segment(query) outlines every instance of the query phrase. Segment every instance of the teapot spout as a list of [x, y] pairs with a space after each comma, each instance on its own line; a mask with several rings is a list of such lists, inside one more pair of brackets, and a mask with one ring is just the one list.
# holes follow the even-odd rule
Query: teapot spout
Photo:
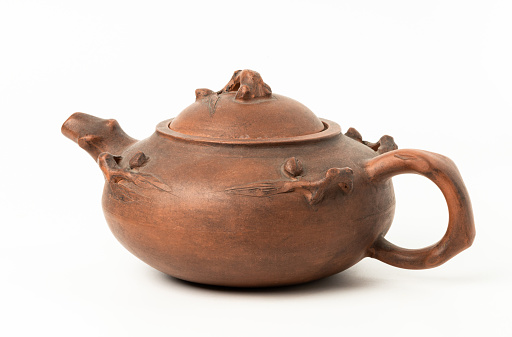
[[70, 116], [63, 124], [61, 130], [64, 135], [76, 143], [85, 150], [97, 161], [100, 153], [107, 152], [114, 154], [120, 154], [128, 147], [138, 141], [127, 135], [122, 129], [117, 121], [113, 119], [103, 119], [79, 112]]

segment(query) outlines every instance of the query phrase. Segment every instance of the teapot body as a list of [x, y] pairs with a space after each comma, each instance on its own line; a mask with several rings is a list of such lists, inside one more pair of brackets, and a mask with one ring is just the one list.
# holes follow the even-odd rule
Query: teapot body
[[[116, 168], [142, 179], [115, 179], [116, 175], [106, 181], [103, 199], [103, 207], [107, 222], [116, 238], [132, 253], [153, 267], [167, 274], [187, 281], [226, 286], [274, 286], [302, 283], [335, 274], [353, 265], [366, 256], [369, 249], [378, 237], [385, 234], [391, 225], [395, 203], [391, 180], [377, 186], [370, 182], [364, 170], [364, 163], [377, 155], [370, 148], [342, 134], [319, 141], [294, 144], [272, 144], [255, 146], [239, 144], [215, 144], [172, 139], [162, 132], [157, 132], [148, 139], [135, 143], [124, 151], [114, 164]], [[352, 168], [350, 193], [327, 193], [319, 200], [311, 203], [309, 191], [301, 187], [304, 182], [322, 181], [329, 169], [346, 166]], [[300, 170], [285, 167], [290, 158]], [[142, 155], [145, 161], [138, 165], [134, 164]], [[283, 188], [288, 183], [291, 187]]]
[[[441, 155], [421, 150], [399, 149], [391, 136], [384, 135], [375, 143], [365, 141], [357, 130], [350, 128], [343, 135], [338, 124], [319, 118], [309, 109], [293, 99], [273, 93], [258, 73], [250, 70], [238, 70], [222, 90], [196, 89], [196, 101], [172, 119], [159, 123], [152, 137], [139, 141], [126, 134], [115, 120], [99, 118], [82, 113], [74, 113], [62, 126], [62, 132], [90, 154], [97, 162], [105, 177], [105, 187], [102, 201], [105, 217], [114, 235], [132, 253], [153, 267], [174, 277], [193, 282], [224, 286], [261, 287], [297, 284], [329, 276], [350, 267], [365, 257], [371, 257], [397, 267], [412, 269], [424, 269], [439, 266], [471, 245], [476, 235], [470, 199], [457, 167], [451, 160]], [[384, 238], [393, 220], [395, 201], [391, 178], [402, 173], [418, 173], [434, 182], [442, 192], [448, 205], [449, 221], [446, 233], [436, 244], [420, 249], [405, 249], [392, 244]]]

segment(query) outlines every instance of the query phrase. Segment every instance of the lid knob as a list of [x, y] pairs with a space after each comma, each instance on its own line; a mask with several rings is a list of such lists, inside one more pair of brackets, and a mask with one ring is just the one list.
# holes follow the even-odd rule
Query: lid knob
[[236, 92], [235, 99], [237, 100], [244, 101], [256, 98], [269, 98], [273, 95], [270, 86], [263, 82], [261, 75], [258, 72], [246, 69], [247, 70], [239, 70], [235, 71], [231, 79], [224, 88], [217, 92], [214, 92], [208, 89], [197, 89], [195, 93], [196, 95], [196, 100], [198, 100], [215, 93], [215, 94], [219, 95], [223, 93]]

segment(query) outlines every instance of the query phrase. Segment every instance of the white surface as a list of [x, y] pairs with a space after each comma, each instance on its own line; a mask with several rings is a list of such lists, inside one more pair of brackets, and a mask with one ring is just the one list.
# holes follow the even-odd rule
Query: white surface
[[[319, 336], [323, 335], [458, 336], [512, 336], [510, 319], [511, 283], [510, 237], [512, 233], [509, 133], [512, 104], [512, 2], [506, 1], [301, 1], [243, 2], [89, 1], [0, 1], [0, 75], [1, 147], [0, 336]], [[421, 271], [401, 270], [368, 258], [337, 276], [306, 285], [272, 290], [228, 291], [190, 285], [164, 276], [131, 255], [113, 238], [102, 216], [100, 201], [104, 177], [92, 159], [81, 149], [60, 134], [60, 126], [72, 112], [81, 111], [106, 118], [116, 118], [130, 135], [140, 139], [150, 136], [157, 122], [176, 115], [194, 100], [194, 89], [204, 87], [218, 90], [226, 84], [235, 69], [256, 69], [275, 92], [299, 99], [321, 117], [337, 121], [344, 130], [355, 126], [367, 140], [376, 141], [383, 133], [393, 135], [400, 148], [417, 148], [441, 153], [456, 161], [472, 197], [478, 234], [473, 246], [439, 268]], [[444, 234], [448, 214], [440, 192], [429, 181], [416, 175], [394, 178], [397, 197], [396, 219], [387, 237], [398, 244], [415, 249], [435, 242]]]

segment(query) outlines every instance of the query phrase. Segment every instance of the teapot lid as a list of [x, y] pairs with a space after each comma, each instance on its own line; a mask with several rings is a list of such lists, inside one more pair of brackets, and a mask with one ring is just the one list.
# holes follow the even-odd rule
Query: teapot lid
[[251, 70], [236, 70], [228, 83], [222, 90], [215, 92], [208, 89], [196, 89], [196, 102], [184, 110], [168, 124], [170, 132], [203, 138], [234, 140], [246, 140], [279, 139], [310, 135], [322, 132], [327, 128], [326, 124], [304, 105], [290, 98], [272, 93], [271, 89], [262, 79], [259, 73]]

